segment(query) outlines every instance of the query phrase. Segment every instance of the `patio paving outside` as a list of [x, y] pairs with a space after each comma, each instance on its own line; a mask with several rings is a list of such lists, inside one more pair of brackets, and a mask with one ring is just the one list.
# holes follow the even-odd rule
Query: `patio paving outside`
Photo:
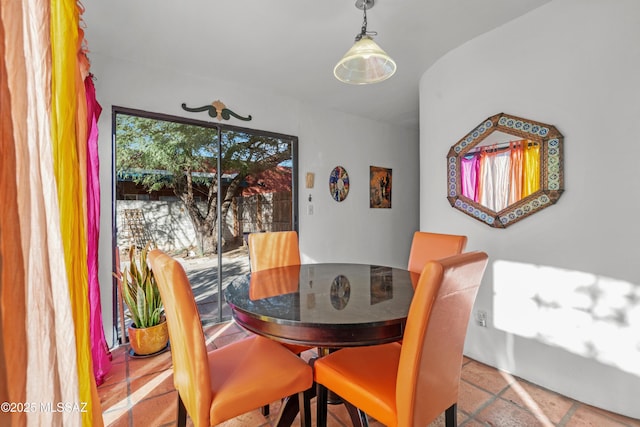
[[[201, 318], [203, 324], [210, 324], [219, 322], [218, 283], [217, 271], [218, 259], [216, 254], [210, 257], [186, 258], [177, 258], [183, 265], [190, 281]], [[235, 278], [250, 273], [247, 246], [241, 246], [234, 250], [222, 254], [222, 287], [223, 291]], [[222, 298], [222, 321], [231, 319], [231, 310]]]
[[[180, 255], [173, 255], [183, 266], [192, 286], [193, 292], [203, 325], [210, 325], [231, 319], [231, 310], [222, 298], [222, 321], [219, 316], [218, 291], [217, 287], [218, 279], [218, 273], [217, 269], [218, 261], [217, 254], [210, 256], [201, 257]], [[250, 273], [247, 245], [243, 245], [222, 254], [222, 287], [223, 291], [237, 277]], [[115, 319], [117, 332], [121, 337], [119, 317]], [[132, 322], [125, 316], [125, 328]], [[121, 270], [126, 266], [129, 262], [122, 262]], [[123, 261], [129, 258], [121, 256]]]

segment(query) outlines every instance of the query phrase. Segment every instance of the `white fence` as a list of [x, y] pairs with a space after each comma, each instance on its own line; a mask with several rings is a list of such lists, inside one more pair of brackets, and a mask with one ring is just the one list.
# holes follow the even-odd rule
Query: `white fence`
[[[144, 215], [146, 231], [158, 247], [165, 251], [172, 252], [195, 249], [197, 245], [196, 234], [190, 218], [182, 202], [175, 201], [117, 200], [117, 243], [119, 247], [127, 247], [135, 243], [133, 237], [125, 220], [124, 210], [131, 209], [140, 209]], [[265, 193], [242, 198], [238, 198], [228, 213], [223, 234], [225, 241], [230, 242], [234, 241], [239, 242], [244, 233], [260, 231], [274, 231], [291, 229], [291, 193]]]
[[[170, 252], [186, 250], [191, 250], [197, 247], [196, 240], [196, 234], [190, 218], [182, 202], [176, 201], [139, 201], [117, 200], [117, 244], [121, 247], [127, 247], [135, 243], [124, 218], [124, 209], [140, 209], [144, 214], [147, 230], [157, 246], [162, 250]], [[234, 221], [232, 212], [229, 216], [224, 234], [225, 239], [234, 239], [233, 227]]]

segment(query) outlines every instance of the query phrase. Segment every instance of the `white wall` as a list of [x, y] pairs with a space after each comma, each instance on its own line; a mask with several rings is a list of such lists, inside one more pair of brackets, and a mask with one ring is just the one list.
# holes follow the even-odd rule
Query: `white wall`
[[[489, 312], [489, 327], [483, 328], [474, 323], [469, 330], [466, 348], [467, 355], [579, 400], [640, 419], [638, 399], [640, 388], [640, 267], [638, 244], [640, 238], [637, 163], [640, 153], [636, 132], [640, 114], [640, 3], [636, 0], [557, 0], [469, 42], [444, 56], [422, 76], [420, 90], [420, 228], [468, 234], [470, 250], [486, 250], [491, 260], [475, 309]], [[565, 191], [558, 203], [503, 230], [491, 228], [450, 207], [446, 198], [445, 156], [449, 147], [489, 116], [502, 112], [555, 125], [565, 136]]]
[[[209, 117], [204, 113], [188, 113], [180, 108], [183, 102], [191, 106], [201, 106], [218, 99], [240, 115], [253, 115], [253, 121], [243, 122], [232, 119], [228, 124], [298, 136], [299, 150], [300, 246], [303, 262], [345, 261], [375, 263], [394, 266], [406, 266], [412, 234], [418, 226], [418, 132], [370, 121], [328, 110], [245, 85], [195, 77], [187, 71], [179, 72], [119, 61], [91, 53], [92, 71], [96, 77], [97, 96], [104, 110], [99, 123], [102, 197], [100, 253], [100, 273], [102, 305], [107, 342], [111, 342], [111, 225], [111, 109], [114, 105], [204, 120]], [[391, 168], [393, 172], [393, 209], [369, 209], [368, 177], [370, 165]], [[328, 186], [330, 172], [337, 165], [344, 166], [350, 175], [351, 189], [345, 201], [337, 204], [330, 196]], [[315, 188], [304, 189], [305, 172], [315, 172]], [[313, 196], [313, 215], [308, 215], [308, 194]]]

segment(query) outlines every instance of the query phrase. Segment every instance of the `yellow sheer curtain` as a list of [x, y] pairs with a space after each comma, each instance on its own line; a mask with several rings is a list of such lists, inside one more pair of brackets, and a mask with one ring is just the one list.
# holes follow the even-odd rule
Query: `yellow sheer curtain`
[[[0, 425], [28, 425], [101, 426], [103, 422], [93, 372], [89, 345], [85, 222], [84, 177], [83, 127], [86, 123], [86, 113], [78, 101], [84, 94], [84, 86], [78, 83], [82, 74], [78, 53], [82, 40], [79, 30], [80, 6], [73, 0], [0, 0], [1, 70], [2, 75], [0, 116], [2, 121], [0, 202], [3, 208], [0, 223], [0, 290], [2, 294], [0, 324], [0, 391], [3, 401], [17, 403], [29, 402], [37, 405], [31, 412], [0, 413]], [[62, 411], [55, 411], [58, 404], [64, 404]]]
[[526, 141], [516, 141], [511, 143], [511, 149], [510, 154], [511, 160], [510, 181], [509, 200], [508, 204], [510, 205], [522, 199], [523, 171], [523, 149], [522, 144], [526, 144]]
[[78, 60], [83, 41], [79, 36], [79, 23], [80, 9], [76, 3], [66, 0], [51, 0], [52, 96], [52, 130], [54, 169], [58, 186], [58, 197], [60, 205], [61, 225], [66, 269], [70, 284], [69, 289], [75, 327], [79, 394], [80, 401], [88, 403], [86, 412], [82, 413], [83, 425], [96, 425], [100, 412], [95, 407], [99, 407], [90, 351], [86, 226], [86, 190], [84, 186], [86, 179], [86, 111], [84, 86], [82, 73], [86, 64]]
[[540, 189], [540, 158], [539, 154], [540, 148], [538, 144], [528, 144], [524, 151], [524, 166], [523, 177], [522, 198], [526, 197]]

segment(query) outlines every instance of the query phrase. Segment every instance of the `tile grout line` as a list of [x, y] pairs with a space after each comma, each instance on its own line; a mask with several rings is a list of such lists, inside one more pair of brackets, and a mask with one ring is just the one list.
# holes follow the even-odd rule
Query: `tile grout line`
[[497, 393], [494, 393], [481, 387], [465, 379], [461, 378], [461, 380], [472, 386], [477, 388], [490, 394], [491, 396], [485, 403], [481, 405], [473, 412], [468, 414], [470, 418], [463, 423], [467, 423], [471, 420], [477, 422], [481, 422], [474, 417], [481, 412], [497, 400], [499, 395], [511, 386], [509, 385], [505, 386], [504, 388]]
[[557, 425], [557, 427], [564, 427], [573, 416], [580, 405], [578, 402], [574, 401], [569, 409], [564, 415]]

